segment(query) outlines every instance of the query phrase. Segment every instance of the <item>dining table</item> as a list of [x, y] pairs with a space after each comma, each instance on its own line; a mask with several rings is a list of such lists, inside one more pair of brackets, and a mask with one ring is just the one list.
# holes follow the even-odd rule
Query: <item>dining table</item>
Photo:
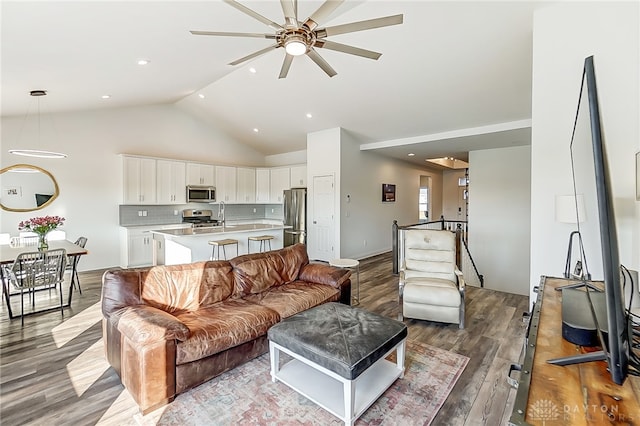
[[[21, 244], [0, 244], [0, 280], [2, 283], [2, 290], [7, 306], [9, 317], [11, 319], [15, 318], [12, 311], [10, 300], [10, 290], [8, 285], [8, 281], [5, 276], [4, 265], [13, 263], [17, 256], [22, 253], [38, 251], [37, 245], [20, 243]], [[61, 249], [65, 249], [67, 256], [72, 257], [84, 255], [89, 251], [71, 241], [65, 240], [48, 241], [48, 250]], [[71, 304], [75, 282], [76, 270], [75, 270], [77, 262], [73, 262], [73, 268], [71, 272], [71, 277], [69, 285], [68, 302], [62, 306], [67, 308]], [[50, 309], [60, 309], [59, 305]]]

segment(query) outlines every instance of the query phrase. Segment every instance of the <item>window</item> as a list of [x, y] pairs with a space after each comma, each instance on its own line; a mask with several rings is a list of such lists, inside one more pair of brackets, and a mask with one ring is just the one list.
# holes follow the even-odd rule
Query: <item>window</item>
[[429, 200], [429, 187], [421, 187], [419, 194], [419, 221], [429, 221], [429, 210], [428, 206]]

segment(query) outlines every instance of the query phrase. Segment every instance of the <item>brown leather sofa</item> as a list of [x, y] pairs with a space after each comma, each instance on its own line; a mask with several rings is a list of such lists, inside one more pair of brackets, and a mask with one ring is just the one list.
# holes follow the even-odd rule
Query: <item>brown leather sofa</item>
[[240, 256], [228, 261], [209, 261], [190, 264], [131, 269], [115, 269], [104, 272], [102, 288], [103, 335], [107, 359], [144, 414], [170, 402], [179, 394], [268, 351], [267, 329], [291, 315], [332, 300], [350, 304], [350, 272], [320, 263], [309, 263], [305, 245], [297, 244], [280, 250]]

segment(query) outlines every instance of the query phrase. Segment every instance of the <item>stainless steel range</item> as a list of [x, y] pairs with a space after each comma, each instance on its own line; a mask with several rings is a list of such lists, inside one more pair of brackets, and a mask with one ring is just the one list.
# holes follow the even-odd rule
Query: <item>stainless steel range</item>
[[212, 211], [210, 210], [185, 209], [182, 213], [183, 223], [190, 223], [193, 228], [213, 227], [222, 225], [217, 219], [212, 219]]

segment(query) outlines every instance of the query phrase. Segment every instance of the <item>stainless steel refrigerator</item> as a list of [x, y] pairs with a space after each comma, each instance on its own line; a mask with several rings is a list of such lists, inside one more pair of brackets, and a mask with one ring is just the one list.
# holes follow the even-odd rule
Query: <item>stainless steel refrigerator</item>
[[307, 192], [306, 188], [295, 188], [297, 189], [284, 190], [284, 202], [283, 206], [284, 212], [284, 225], [292, 227], [284, 229], [284, 247], [298, 243], [302, 243], [306, 244], [307, 219], [306, 202], [306, 198]]

